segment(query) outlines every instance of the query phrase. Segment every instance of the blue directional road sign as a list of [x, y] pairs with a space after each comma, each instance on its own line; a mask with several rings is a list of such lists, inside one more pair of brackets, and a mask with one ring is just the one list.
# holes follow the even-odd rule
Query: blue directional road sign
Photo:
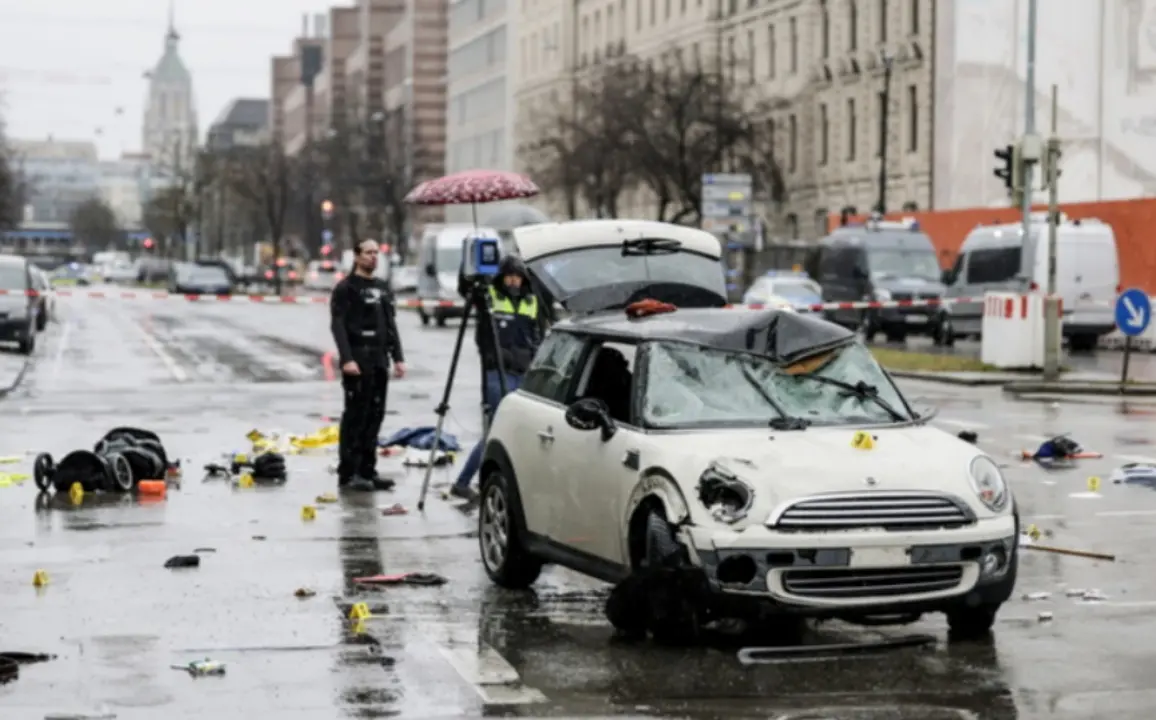
[[1151, 302], [1146, 292], [1136, 288], [1130, 288], [1119, 295], [1115, 307], [1115, 320], [1118, 328], [1124, 335], [1133, 337], [1142, 334], [1147, 328], [1151, 320]]

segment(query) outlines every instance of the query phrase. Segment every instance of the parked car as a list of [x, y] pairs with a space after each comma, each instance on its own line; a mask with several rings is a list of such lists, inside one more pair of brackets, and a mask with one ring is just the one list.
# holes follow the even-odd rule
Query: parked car
[[16, 343], [21, 354], [31, 355], [35, 348], [36, 331], [40, 323], [40, 315], [41, 303], [34, 293], [35, 287], [31, 265], [25, 257], [14, 255], [0, 255], [0, 341]]
[[417, 289], [419, 272], [417, 266], [411, 265], [398, 265], [393, 268], [390, 280], [392, 289], [395, 294], [415, 293]]
[[822, 287], [803, 272], [772, 270], [754, 281], [743, 297], [743, 304], [785, 308], [805, 307], [822, 303]]
[[38, 267], [32, 265], [31, 270], [33, 288], [35, 289], [40, 306], [38, 310], [36, 330], [41, 331], [45, 330], [49, 319], [56, 319], [56, 306], [57, 298], [56, 293], [46, 273]]
[[169, 284], [169, 292], [174, 294], [195, 295], [230, 295], [233, 290], [233, 283], [231, 278], [224, 268], [214, 265], [201, 265], [190, 263], [177, 263], [172, 267]]
[[[527, 588], [549, 562], [615, 584], [606, 612], [617, 629], [667, 642], [689, 641], [714, 620], [740, 619], [750, 628], [800, 627], [804, 618], [836, 618], [870, 625], [908, 622], [924, 613], [945, 612], [953, 639], [985, 637], [1016, 583], [1019, 515], [998, 463], [976, 446], [927, 424], [853, 332], [807, 313], [728, 308], [718, 240], [700, 231], [650, 222], [613, 220], [525, 227], [514, 231], [515, 240], [532, 276], [575, 316], [552, 326], [518, 390], [504, 397], [494, 416], [480, 468], [479, 552], [490, 580], [506, 588]], [[670, 304], [638, 305], [644, 298]]]
[[117, 284], [125, 284], [137, 281], [139, 274], [139, 269], [134, 263], [118, 261], [98, 267], [98, 276], [106, 283]]
[[71, 285], [87, 286], [92, 282], [92, 267], [74, 262], [61, 265], [54, 270], [49, 277], [54, 286]]
[[337, 267], [334, 262], [326, 260], [316, 260], [308, 262], [305, 279], [303, 285], [306, 289], [320, 291], [331, 291], [344, 275]]
[[[1085, 351], [1095, 349], [1099, 337], [1115, 329], [1114, 303], [1121, 286], [1116, 241], [1112, 227], [1096, 219], [1068, 220], [1065, 216], [1057, 228], [1057, 292], [1062, 299], [1064, 315], [1062, 331], [1072, 350]], [[953, 267], [943, 272], [947, 298], [982, 298], [986, 292], [1030, 292], [1047, 288], [1048, 267], [1046, 214], [1039, 214], [1032, 217], [1031, 234], [1025, 243], [1020, 224], [983, 226], [971, 230], [961, 246]], [[982, 334], [983, 302], [947, 304], [936, 313], [933, 337], [937, 344], [951, 346], [958, 337]]]

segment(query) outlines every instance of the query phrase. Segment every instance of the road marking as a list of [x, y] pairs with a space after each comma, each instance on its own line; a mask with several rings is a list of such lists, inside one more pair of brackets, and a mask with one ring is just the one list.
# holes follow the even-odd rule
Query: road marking
[[73, 324], [71, 321], [65, 323], [58, 341], [58, 346], [54, 355], [50, 381], [51, 385], [55, 388], [62, 368], [64, 353], [67, 348]]
[[537, 689], [523, 685], [519, 674], [495, 649], [483, 641], [478, 641], [477, 645], [448, 647], [438, 645], [438, 650], [464, 681], [468, 683], [486, 704], [526, 704], [547, 702], [547, 697]]
[[164, 348], [158, 340], [141, 326], [134, 323], [134, 325], [140, 332], [146, 344], [155, 355], [160, 359], [174, 379], [178, 382], [184, 382], [188, 381], [188, 376], [171, 355]]
[[1156, 510], [1122, 510], [1118, 511], [1103, 511], [1095, 513], [1097, 516], [1106, 517], [1143, 517], [1156, 515]]

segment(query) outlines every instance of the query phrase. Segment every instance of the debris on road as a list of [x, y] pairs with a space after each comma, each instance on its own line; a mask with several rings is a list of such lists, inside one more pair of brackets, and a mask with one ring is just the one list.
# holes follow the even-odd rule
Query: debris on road
[[1047, 600], [1051, 598], [1051, 593], [1047, 592], [1034, 592], [1030, 593], [1023, 594], [1023, 600], [1031, 602], [1038, 601]]
[[1091, 590], [1087, 590], [1080, 596], [1082, 601], [1089, 602], [1093, 602], [1104, 601], [1108, 599], [1108, 596], [1103, 593], [1100, 590], [1092, 589]]
[[190, 568], [199, 567], [201, 558], [197, 555], [178, 555], [170, 558], [164, 563], [164, 567], [169, 569], [184, 568]]
[[45, 570], [36, 570], [34, 574], [32, 583], [34, 587], [40, 588], [49, 585], [49, 576]]
[[1022, 541], [1020, 546], [1033, 550], [1076, 557], [1114, 562], [1117, 560], [1115, 555], [1090, 551], [1040, 545], [1034, 542], [1024, 543]]
[[368, 585], [403, 585], [440, 586], [449, 582], [446, 578], [434, 573], [411, 572], [395, 574], [381, 574], [353, 579], [353, 583]]
[[1049, 611], [1040, 611], [1037, 616], [1037, 621], [1043, 623], [1052, 621], [1054, 617], [1053, 613]]
[[309, 505], [304, 505], [301, 510], [301, 519], [305, 521], [311, 521], [316, 519], [316, 507]]
[[958, 433], [957, 437], [960, 439], [972, 444], [977, 444], [978, 440], [978, 435], [975, 431], [967, 430], [963, 430]]
[[316, 591], [308, 588], [298, 588], [294, 593], [295, 597], [303, 599], [307, 598], [311, 598], [316, 596]]
[[787, 662], [797, 662], [799, 658], [834, 657], [868, 654], [882, 651], [918, 647], [934, 646], [938, 641], [933, 635], [914, 634], [895, 637], [878, 638], [859, 642], [836, 643], [817, 645], [791, 645], [768, 647], [750, 647], [740, 649], [737, 653], [737, 658], [741, 664], [748, 665]]
[[[416, 449], [418, 452], [407, 452], [402, 462], [403, 466], [410, 467], [426, 467], [429, 463], [429, 457], [428, 450]], [[442, 467], [451, 464], [455, 461], [456, 456], [456, 452], [438, 451], [434, 454], [433, 467]]]
[[1045, 467], [1070, 467], [1074, 460], [1085, 459], [1098, 459], [1103, 457], [1102, 453], [1085, 450], [1081, 445], [1072, 439], [1066, 434], [1061, 434], [1041, 443], [1035, 452], [1022, 451], [1021, 456], [1023, 460], [1032, 460]]
[[325, 493], [320, 495], [315, 498], [315, 502], [322, 504], [329, 504], [336, 503], [338, 500], [337, 496], [332, 493]]
[[209, 659], [191, 662], [186, 665], [174, 665], [171, 669], [186, 671], [192, 676], [208, 676], [212, 675], [217, 676], [226, 674], [226, 667], [224, 663], [216, 662]]
[[22, 484], [28, 480], [31, 476], [25, 473], [0, 473], [0, 487], [9, 487]]
[[176, 467], [170, 462], [165, 449], [158, 436], [151, 431], [130, 427], [118, 427], [106, 433], [96, 444], [93, 450], [76, 450], [66, 455], [57, 463], [49, 453], [40, 453], [34, 461], [33, 474], [37, 488], [46, 493], [51, 486], [57, 493], [72, 492], [77, 484], [84, 493], [101, 491], [126, 493], [138, 489], [141, 482], [167, 477]]
[[405, 515], [408, 514], [408, 510], [399, 503], [395, 503], [395, 504], [381, 509], [382, 515], [389, 516]]
[[[433, 426], [422, 426], [418, 427], [403, 427], [385, 440], [379, 440], [379, 447], [389, 447], [396, 446], [428, 451], [433, 447], [436, 430]], [[463, 449], [454, 435], [443, 432], [440, 436], [438, 450], [448, 453], [457, 452]]]

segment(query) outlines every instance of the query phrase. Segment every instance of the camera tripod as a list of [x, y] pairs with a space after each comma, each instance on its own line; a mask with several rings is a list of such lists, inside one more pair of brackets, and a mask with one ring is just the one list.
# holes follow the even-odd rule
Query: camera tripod
[[[498, 341], [498, 336], [489, 304], [489, 278], [480, 278], [472, 281], [456, 338], [450, 365], [441, 400], [435, 411], [438, 418], [417, 506], [419, 512], [423, 511], [436, 456], [440, 446], [445, 418], [449, 411], [449, 402], [471, 311], [476, 310], [479, 327], [483, 326], [488, 330], [494, 351], [494, 358], [499, 379], [500, 397], [504, 397], [507, 391], [505, 370]], [[483, 362], [482, 379], [483, 443], [488, 434], [490, 417], [495, 408], [489, 407], [485, 397], [485, 368]]]

